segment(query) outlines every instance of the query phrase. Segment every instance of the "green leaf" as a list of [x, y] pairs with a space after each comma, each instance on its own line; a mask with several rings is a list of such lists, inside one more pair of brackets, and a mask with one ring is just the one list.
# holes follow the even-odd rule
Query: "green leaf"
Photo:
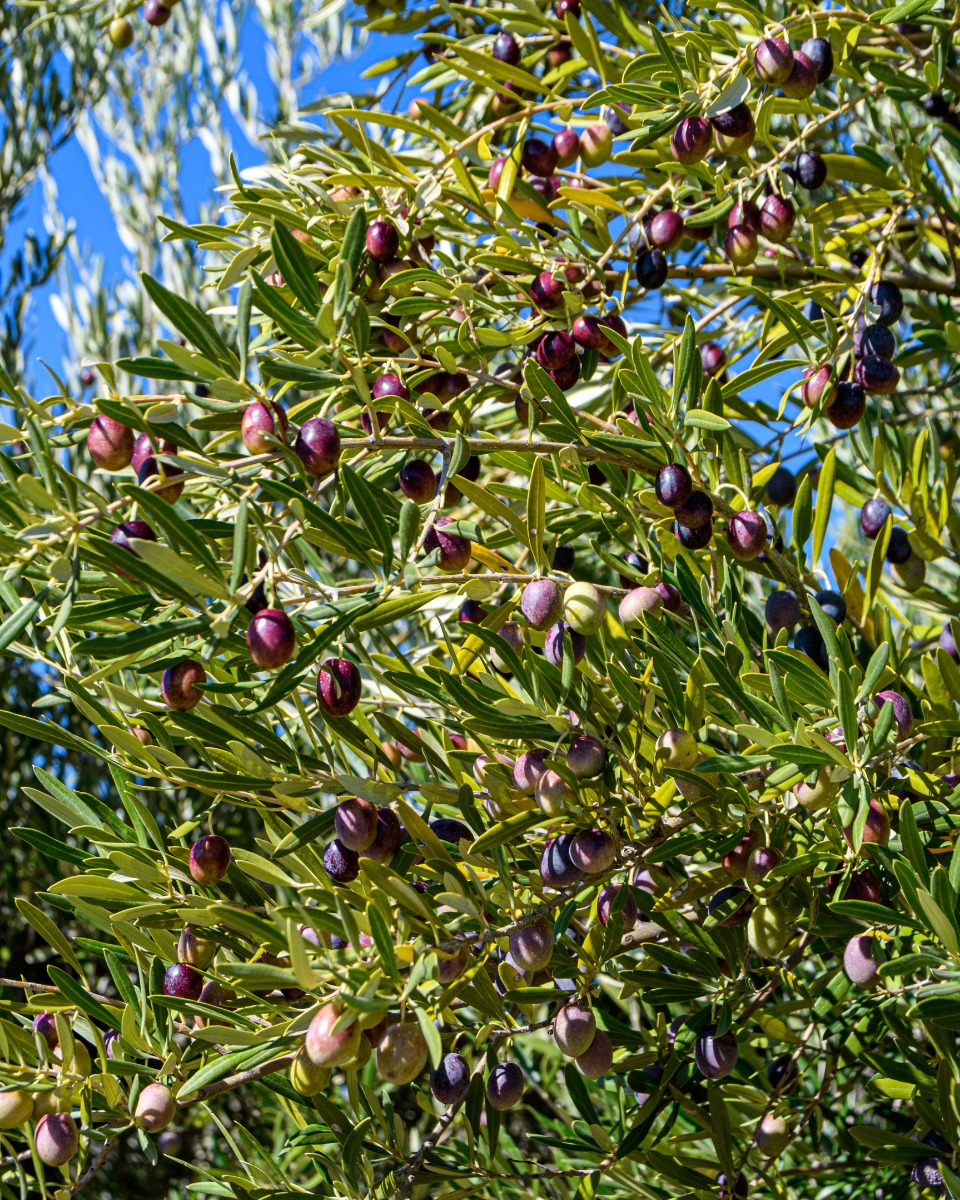
[[281, 275], [286, 285], [290, 287], [305, 309], [315, 316], [321, 305], [321, 292], [311, 265], [300, 244], [282, 224], [278, 223], [274, 228], [271, 238], [271, 247]]
[[52, 920], [38, 908], [21, 898], [16, 898], [15, 903], [18, 910], [24, 918], [48, 944], [54, 948], [78, 974], [83, 975], [83, 969], [67, 938], [63, 935]]
[[817, 499], [813, 527], [812, 562], [816, 563], [819, 559], [822, 548], [829, 526], [832, 509], [836, 472], [836, 459], [837, 449], [834, 445], [829, 451], [821, 467], [817, 492]]
[[226, 344], [209, 318], [193, 305], [169, 290], [146, 273], [142, 273], [141, 278], [145, 290], [163, 314], [177, 330], [207, 358], [223, 367], [232, 378], [239, 372], [239, 360]]

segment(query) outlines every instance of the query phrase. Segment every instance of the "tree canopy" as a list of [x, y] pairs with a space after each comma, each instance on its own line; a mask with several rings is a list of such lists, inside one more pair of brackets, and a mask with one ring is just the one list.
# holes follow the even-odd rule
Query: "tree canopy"
[[[96, 366], [91, 388], [37, 397], [2, 370], [10, 423], [0, 428], [0, 649], [40, 686], [30, 716], [9, 702], [0, 726], [100, 775], [95, 785], [37, 765], [22, 790], [42, 819], [13, 830], [50, 872], [16, 908], [41, 941], [44, 978], [0, 979], [0, 1192], [10, 1196], [91, 1194], [126, 1148], [187, 1163], [173, 1187], [204, 1196], [444, 1197], [913, 1196], [923, 1187], [960, 1197], [955, 1161], [960, 1115], [960, 889], [957, 443], [958, 14], [936, 0], [818, 10], [729, 0], [661, 8], [586, 0], [366, 7], [364, 22], [387, 48], [368, 92], [280, 115], [277, 158], [255, 171], [232, 168], [220, 211], [197, 223], [159, 212], [164, 258], [197, 264], [196, 276], [143, 273], [141, 301], [159, 338]], [[117, 46], [116, 13], [96, 12]]]

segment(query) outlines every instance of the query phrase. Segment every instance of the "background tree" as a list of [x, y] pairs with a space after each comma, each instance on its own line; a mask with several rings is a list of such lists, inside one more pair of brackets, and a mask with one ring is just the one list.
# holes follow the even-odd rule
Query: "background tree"
[[41, 772], [28, 797], [73, 833], [41, 844], [66, 873], [18, 907], [52, 951], [46, 991], [15, 987], [4, 1018], [3, 1168], [20, 1191], [91, 1188], [136, 1138], [147, 1156], [183, 1126], [206, 1129], [191, 1149], [197, 1191], [340, 1195], [588, 1195], [909, 1194], [924, 1185], [957, 1194], [959, 859], [955, 846], [958, 537], [950, 414], [956, 389], [956, 15], [929, 4], [785, 13], [744, 3], [674, 15], [562, 0], [512, 6], [370, 12], [375, 29], [401, 34], [380, 103], [332, 101], [289, 159], [236, 177], [221, 221], [171, 228], [211, 281], [199, 304], [147, 274], [142, 283], [170, 335], [101, 369], [95, 399], [33, 399], [4, 380], [24, 441], [4, 462], [4, 645], [57, 678], [47, 706], [76, 709], [102, 742], [47, 720], [0, 713], [7, 729], [109, 764], [112, 786], [91, 795]]

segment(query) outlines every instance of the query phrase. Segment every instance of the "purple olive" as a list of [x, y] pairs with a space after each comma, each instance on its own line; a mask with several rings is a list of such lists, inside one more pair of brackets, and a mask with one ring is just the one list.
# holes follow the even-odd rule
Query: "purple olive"
[[651, 246], [662, 251], [668, 251], [678, 248], [684, 236], [684, 227], [683, 220], [679, 213], [671, 209], [665, 209], [654, 216], [651, 221], [647, 233], [648, 241]]
[[521, 165], [530, 175], [546, 177], [552, 176], [557, 167], [557, 153], [553, 145], [536, 138], [528, 138], [524, 144], [521, 156]]
[[794, 501], [797, 489], [796, 478], [790, 470], [779, 466], [767, 482], [765, 489], [765, 498], [767, 503], [776, 505], [781, 508], [790, 506]]
[[399, 484], [402, 491], [407, 498], [418, 504], [426, 504], [435, 498], [437, 485], [436, 476], [431, 466], [423, 459], [413, 459], [407, 461], [401, 469], [399, 477]]
[[554, 666], [558, 668], [562, 666], [565, 649], [565, 641], [569, 644], [572, 654], [574, 664], [579, 663], [582, 659], [586, 649], [586, 637], [570, 628], [566, 622], [559, 621], [547, 631], [544, 647], [544, 657]]
[[759, 846], [750, 855], [746, 864], [745, 876], [748, 882], [752, 884], [758, 883], [780, 864], [783, 858], [782, 852], [776, 848]]
[[578, 316], [575, 320], [572, 327], [572, 336], [579, 346], [586, 349], [602, 350], [607, 342], [602, 326], [598, 318], [589, 316]]
[[530, 289], [530, 295], [533, 302], [541, 309], [550, 310], [560, 306], [565, 288], [563, 283], [553, 277], [550, 272], [544, 271], [536, 277]]
[[481, 624], [488, 614], [481, 604], [477, 601], [467, 598], [462, 603], [458, 612], [458, 621], [462, 623], [477, 624]]
[[337, 837], [346, 848], [355, 852], [367, 850], [373, 843], [376, 837], [378, 828], [378, 809], [371, 802], [359, 797], [346, 799], [340, 803], [335, 812], [335, 825]]
[[430, 1075], [430, 1085], [433, 1096], [439, 1103], [449, 1106], [458, 1104], [466, 1095], [470, 1081], [470, 1069], [465, 1059], [457, 1053], [450, 1053], [445, 1055]]
[[563, 834], [546, 842], [541, 858], [540, 869], [541, 879], [544, 886], [555, 890], [575, 884], [583, 877], [581, 871], [572, 863], [571, 850], [574, 834]]
[[785, 82], [791, 73], [794, 62], [794, 57], [789, 45], [785, 39], [774, 37], [762, 40], [756, 47], [754, 53], [754, 67], [757, 77], [762, 83], [770, 85], [779, 85]]
[[[886, 845], [890, 836], [890, 822], [889, 815], [879, 799], [871, 798], [862, 837], [863, 844], [873, 844]], [[853, 846], [853, 822], [841, 831], [848, 846]]]
[[960, 649], [958, 649], [957, 643], [949, 624], [944, 627], [941, 633], [938, 646], [955, 661], [960, 661]]
[[739, 1056], [739, 1049], [735, 1036], [730, 1031], [718, 1036], [715, 1026], [708, 1026], [698, 1035], [695, 1046], [695, 1060], [698, 1070], [709, 1079], [721, 1079], [731, 1074], [735, 1067]]
[[578, 382], [581, 372], [581, 364], [579, 356], [574, 355], [562, 368], [551, 369], [548, 373], [553, 382], [564, 392], [569, 390]]
[[730, 229], [741, 224], [759, 233], [760, 229], [760, 208], [755, 202], [748, 200], [742, 200], [737, 202], [729, 212], [726, 221], [726, 229]]
[[709, 524], [712, 519], [714, 510], [713, 502], [708, 494], [700, 490], [694, 490], [675, 510], [675, 516], [679, 524], [690, 530], [699, 529]]
[[704, 159], [709, 153], [712, 141], [712, 126], [706, 118], [699, 116], [683, 119], [675, 129], [672, 137], [671, 146], [675, 159], [683, 165], [692, 165]]
[[831, 44], [828, 39], [820, 37], [805, 39], [801, 46], [801, 50], [814, 65], [818, 82], [822, 83], [829, 79], [833, 71], [834, 63], [834, 57]]
[[533, 629], [544, 630], [555, 624], [562, 617], [563, 609], [562, 593], [558, 585], [553, 580], [534, 580], [525, 586], [521, 600], [521, 610], [528, 623]]
[[439, 550], [437, 566], [440, 571], [454, 573], [462, 572], [467, 566], [472, 554], [471, 541], [453, 532], [445, 532], [443, 527], [452, 523], [450, 518], [442, 517], [430, 529], [424, 539], [423, 549], [428, 554]]
[[837, 385], [830, 363], [810, 370], [805, 373], [804, 379], [801, 389], [801, 398], [806, 407], [814, 408], [826, 394], [826, 402], [828, 406], [836, 396]]
[[768, 531], [765, 519], [757, 512], [746, 510], [734, 515], [727, 523], [727, 543], [735, 558], [744, 561], [754, 559], [766, 546], [768, 539]]
[[498, 61], [512, 65], [519, 63], [521, 56], [521, 48], [515, 37], [507, 31], [501, 31], [495, 39], [493, 45], [493, 57]]
[[362, 684], [360, 672], [355, 663], [346, 659], [330, 659], [323, 664], [318, 674], [317, 683], [317, 697], [320, 708], [327, 716], [340, 717], [348, 715], [358, 704], [361, 698]]
[[389, 397], [394, 397], [407, 401], [410, 397], [410, 391], [397, 374], [392, 372], [386, 372], [376, 378], [371, 387], [371, 395], [374, 400]]
[[597, 915], [602, 925], [606, 925], [610, 919], [621, 892], [626, 888], [626, 894], [620, 914], [622, 918], [624, 932], [630, 931], [635, 925], [639, 915], [638, 905], [633, 890], [625, 885], [611, 884], [605, 886], [600, 892], [597, 902]]
[[498, 190], [501, 178], [507, 161], [506, 157], [501, 156], [495, 159], [490, 166], [488, 174], [488, 185], [495, 194]]
[[885, 557], [887, 561], [895, 565], [905, 564], [911, 557], [913, 552], [906, 530], [899, 526], [895, 526], [891, 529]]
[[669, 271], [667, 261], [662, 251], [658, 249], [651, 249], [642, 252], [636, 259], [636, 276], [639, 284], [645, 291], [652, 291], [660, 289], [667, 280]]
[[296, 634], [292, 621], [281, 609], [267, 608], [255, 614], [248, 627], [246, 637], [249, 652], [252, 660], [258, 668], [270, 670], [283, 666], [292, 656], [296, 647]]
[[874, 940], [870, 935], [854, 935], [846, 945], [843, 956], [843, 965], [844, 971], [850, 981], [858, 986], [866, 988], [872, 987], [878, 979], [879, 966], [872, 955]]
[[[152, 488], [153, 494], [167, 502], [173, 504], [178, 500], [184, 489], [183, 471], [178, 467], [160, 462], [147, 435], [143, 434], [137, 441], [131, 461], [141, 486], [146, 486], [155, 480], [161, 480], [161, 486]], [[164, 455], [175, 454], [178, 448], [172, 443], [166, 440], [159, 452]], [[146, 453], [141, 452], [145, 445]]]
[[472, 830], [463, 822], [453, 818], [436, 818], [429, 823], [432, 831], [439, 839], [458, 847], [462, 840], [472, 842], [475, 836]]
[[729, 228], [723, 240], [724, 253], [732, 264], [737, 267], [749, 265], [754, 262], [759, 252], [759, 245], [756, 231], [745, 225], [739, 225]]
[[199, 690], [199, 685], [206, 683], [207, 677], [203, 666], [194, 659], [186, 659], [165, 670], [161, 680], [161, 695], [168, 708], [178, 711], [189, 711], [202, 701], [203, 692]]
[[[37, 1123], [34, 1135], [34, 1144], [37, 1156], [45, 1165], [52, 1167], [62, 1167], [73, 1158], [79, 1148], [79, 1134], [75, 1121], [68, 1113], [49, 1112], [42, 1115]], [[148, 4], [144, 6], [144, 13], [152, 0], [148, 0]], [[163, 10], [168, 16], [170, 10]]]
[[613, 837], [604, 830], [596, 828], [579, 832], [575, 836], [570, 849], [571, 861], [577, 868], [587, 874], [600, 874], [608, 870], [616, 858], [616, 843]]
[[286, 442], [288, 424], [286, 413], [282, 406], [274, 401], [263, 402], [255, 401], [245, 409], [241, 423], [241, 434], [245, 448], [253, 455], [274, 453], [276, 448], [267, 437]]
[[559, 131], [553, 137], [552, 146], [557, 158], [557, 167], [564, 168], [572, 165], [580, 155], [580, 134], [575, 130], [567, 128]]
[[554, 1019], [553, 1034], [558, 1047], [565, 1056], [574, 1058], [585, 1053], [589, 1048], [596, 1034], [596, 1018], [591, 1008], [575, 1000], [568, 1003], [561, 1008]]
[[143, 6], [143, 14], [144, 18], [148, 24], [154, 27], [162, 27], [169, 19], [172, 14], [171, 9], [162, 4], [159, 0], [146, 0]]
[[767, 240], [776, 244], [785, 243], [795, 225], [796, 211], [791, 201], [772, 193], [766, 199], [760, 211], [760, 231]]
[[866, 404], [866, 395], [861, 385], [855, 382], [843, 381], [837, 385], [835, 398], [826, 410], [827, 419], [838, 429], [850, 429], [857, 425], [865, 412]]
[[525, 795], [533, 795], [538, 781], [547, 768], [546, 763], [548, 752], [540, 748], [523, 752], [517, 759], [513, 767], [513, 781], [516, 788]]
[[676, 510], [688, 503], [693, 493], [693, 485], [689, 470], [681, 464], [670, 463], [661, 467], [656, 475], [655, 488], [657, 498], [663, 506]]
[[797, 597], [792, 591], [784, 590], [778, 590], [773, 592], [768, 596], [765, 607], [765, 617], [768, 627], [775, 633], [782, 629], [791, 630], [799, 624], [802, 614], [800, 603]]
[[891, 689], [880, 691], [874, 698], [874, 703], [881, 709], [885, 703], [890, 703], [893, 709], [894, 721], [897, 731], [898, 741], [908, 737], [911, 731], [913, 718], [909, 703], [903, 695]]
[[717, 1177], [718, 1193], [717, 1191], [718, 1200], [744, 1200], [748, 1195], [748, 1181], [742, 1172], [738, 1174], [732, 1184], [728, 1184], [727, 1177], [722, 1171]]
[[746, 834], [736, 846], [725, 854], [722, 860], [722, 865], [727, 874], [736, 879], [740, 879], [745, 876], [749, 857], [759, 845], [761, 840], [761, 835], [754, 830]]
[[514, 1062], [506, 1062], [495, 1065], [489, 1073], [486, 1092], [488, 1106], [494, 1109], [505, 1110], [515, 1107], [520, 1101], [524, 1088], [524, 1078], [521, 1068]]
[[394, 811], [386, 807], [380, 807], [377, 811], [377, 832], [371, 845], [361, 852], [361, 856], [369, 858], [377, 862], [386, 864], [390, 862], [403, 840], [405, 831]]
[[794, 53], [792, 69], [787, 79], [780, 84], [784, 95], [792, 99], [802, 100], [810, 96], [816, 88], [818, 81], [818, 75], [817, 68], [809, 57], [801, 51]]
[[903, 311], [903, 297], [899, 287], [891, 282], [880, 280], [873, 285], [870, 294], [870, 301], [881, 309], [876, 319], [878, 323], [884, 326], [893, 326], [900, 318]]
[[854, 375], [856, 380], [866, 394], [889, 394], [896, 390], [899, 380], [899, 370], [893, 363], [876, 355], [871, 355], [860, 360], [856, 365]]
[[794, 172], [797, 180], [802, 187], [807, 190], [815, 190], [820, 187], [826, 182], [828, 171], [826, 163], [821, 155], [815, 151], [802, 151], [794, 162]]
[[756, 132], [754, 118], [746, 104], [740, 103], [733, 108], [710, 119], [717, 148], [724, 155], [734, 157], [745, 153], [753, 143]]
[[584, 735], [575, 739], [567, 752], [565, 761], [567, 767], [574, 776], [579, 779], [594, 778], [602, 773], [606, 759], [606, 752], [600, 742], [588, 735]]
[[377, 219], [368, 226], [365, 238], [365, 246], [370, 258], [379, 263], [385, 263], [396, 259], [400, 242], [399, 233], [395, 225], [385, 219]]
[[347, 847], [338, 838], [334, 838], [324, 849], [322, 860], [325, 871], [334, 882], [341, 883], [348, 883], [358, 878], [359, 874], [359, 857], [357, 852]]
[[539, 363], [546, 370], [557, 370], [566, 366], [576, 356], [576, 343], [572, 335], [564, 331], [553, 331], [543, 334], [537, 345], [536, 357]]
[[719, 923], [725, 928], [731, 928], [744, 924], [749, 918], [755, 906], [755, 901], [742, 885], [734, 884], [720, 889], [712, 898], [708, 904], [708, 912], [711, 916], [716, 910], [723, 908], [725, 912], [727, 907], [732, 905], [734, 901], [742, 901], [733, 911]]
[[553, 923], [549, 918], [542, 916], [510, 934], [508, 940], [510, 955], [519, 969], [532, 973], [545, 969], [549, 964], [553, 954], [554, 940]]
[[87, 448], [91, 458], [99, 468], [112, 472], [125, 469], [131, 462], [135, 445], [133, 432], [129, 427], [110, 417], [98, 414], [93, 420], [87, 434]]
[[705, 548], [711, 541], [713, 534], [712, 521], [692, 529], [675, 520], [673, 532], [676, 538], [686, 550], [700, 550]]
[[41, 1036], [51, 1050], [55, 1049], [59, 1043], [59, 1037], [54, 1014], [47, 1012], [42, 1012], [35, 1016], [32, 1025], [33, 1031]]
[[166, 969], [163, 981], [163, 991], [166, 996], [178, 999], [193, 1000], [199, 999], [203, 986], [203, 979], [199, 972], [187, 963], [174, 963]]
[[604, 1031], [598, 1029], [588, 1049], [574, 1059], [579, 1070], [588, 1078], [596, 1080], [601, 1078], [611, 1070], [613, 1062], [613, 1047], [609, 1037]]
[[725, 354], [722, 348], [716, 342], [707, 342], [700, 346], [701, 363], [704, 374], [711, 378], [717, 376], [724, 369], [726, 362]]
[[211, 885], [217, 883], [226, 875], [231, 859], [231, 852], [229, 844], [224, 838], [216, 834], [209, 834], [198, 839], [191, 848], [189, 858], [189, 871], [194, 880], [203, 885]]
[[857, 331], [854, 335], [854, 352], [856, 358], [866, 358], [872, 356], [884, 359], [892, 359], [896, 349], [895, 339], [889, 328], [878, 323], [874, 323], [865, 327], [862, 331]]
[[[884, 893], [882, 885], [878, 877], [870, 869], [864, 869], [852, 873], [848, 881], [843, 899], [866, 901], [879, 904], [884, 903]], [[827, 882], [831, 890], [835, 890], [839, 885], [841, 877], [837, 875], [832, 875]]]
[[339, 431], [333, 422], [325, 418], [309, 418], [300, 429], [294, 445], [294, 449], [308, 474], [317, 478], [324, 477], [336, 469], [340, 461], [341, 445]]

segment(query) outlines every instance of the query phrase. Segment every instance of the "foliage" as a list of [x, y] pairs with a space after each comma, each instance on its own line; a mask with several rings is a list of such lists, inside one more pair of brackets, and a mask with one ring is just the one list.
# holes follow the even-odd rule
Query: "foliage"
[[[739, 0], [677, 14], [564, 1], [372, 13], [372, 28], [420, 38], [380, 69], [420, 90], [415, 101], [324, 103], [290, 160], [236, 176], [222, 221], [166, 223], [185, 257], [198, 247], [210, 285], [200, 304], [148, 274], [142, 284], [169, 335], [101, 371], [93, 403], [62, 394], [40, 401], [2, 380], [19, 418], [2, 461], [3, 646], [54, 680], [40, 719], [0, 712], [6, 729], [103, 762], [113, 789], [97, 796], [40, 771], [28, 797], [70, 833], [33, 841], [64, 876], [18, 906], [52, 951], [48, 990], [5, 1001], [2, 1080], [71, 1114], [81, 1131], [64, 1187], [86, 1187], [136, 1120], [144, 1154], [184, 1122], [213, 1121], [231, 1165], [197, 1155], [198, 1194], [516, 1196], [820, 1195], [911, 1194], [911, 1177], [960, 1192], [952, 1166], [960, 1106], [957, 1008], [960, 924], [956, 802], [958, 516], [954, 509], [957, 179], [955, 15], [929, 3], [784, 14]], [[35, 1125], [21, 1117], [1, 1138], [8, 1190], [54, 1194], [61, 1181]], [[801, 52], [781, 87], [758, 80], [753, 49], [770, 38], [829, 38], [835, 63], [815, 89]], [[703, 116], [740, 146], [681, 165], [671, 147], [679, 122]], [[544, 143], [568, 125], [580, 132], [581, 163], [557, 170]], [[176, 1094], [171, 1127], [143, 1113], [155, 1082]], [[465, 1057], [470, 1086], [433, 1074], [451, 1052]], [[233, 1097], [255, 1095], [262, 1118], [227, 1117]], [[574, 1062], [564, 1027], [594, 1021]], [[57, 723], [63, 710], [79, 712], [97, 735]], [[776, 470], [789, 455], [805, 460], [795, 479]], [[714, 518], [697, 525], [691, 485]], [[758, 69], [783, 52], [765, 42]], [[385, 845], [398, 817], [406, 840]]]

